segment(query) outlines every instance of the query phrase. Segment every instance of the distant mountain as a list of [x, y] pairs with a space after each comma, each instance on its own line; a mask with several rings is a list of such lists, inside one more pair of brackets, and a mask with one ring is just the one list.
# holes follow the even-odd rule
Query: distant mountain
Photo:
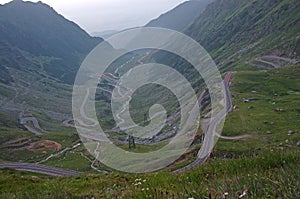
[[91, 35], [96, 37], [100, 37], [104, 39], [111, 37], [113, 35], [118, 33], [119, 32], [121, 31], [113, 30], [107, 30], [105, 31], [99, 32], [95, 32], [91, 33]]
[[82, 61], [91, 50], [104, 39], [91, 37], [82, 29], [76, 24], [66, 19], [49, 6], [41, 2], [35, 3], [15, 0], [11, 2], [0, 6], [0, 130], [7, 127], [19, 128], [23, 129], [24, 125], [20, 124], [21, 119], [27, 115], [37, 117], [41, 125], [45, 129], [61, 128], [62, 124], [62, 120], [71, 118], [72, 86], [77, 72]]
[[178, 31], [183, 31], [183, 29], [192, 23], [205, 9], [208, 4], [214, 0], [191, 0], [183, 3], [179, 5], [173, 9], [157, 18], [149, 22], [146, 26], [149, 27], [159, 27], [171, 29]]
[[132, 28], [128, 28], [121, 30], [117, 31], [119, 30], [110, 30], [99, 32], [94, 32], [90, 34], [95, 37], [100, 37], [104, 39], [107, 39], [114, 35], [115, 35], [122, 32], [128, 31], [133, 29], [140, 28], [138, 27], [130, 27]]
[[[221, 66], [257, 65], [257, 59], [260, 63], [260, 66], [265, 65], [277, 66], [275, 64], [269, 63], [271, 59], [279, 61], [299, 59], [300, 51], [300, 1], [296, 0], [240, 0], [217, 0], [209, 5], [205, 11], [197, 17], [191, 25], [186, 29], [185, 33], [199, 42], [215, 59]], [[267, 56], [265, 61], [260, 60], [260, 56]]]
[[80, 65], [80, 63], [90, 50], [103, 40], [100, 38], [94, 38], [89, 35], [76, 24], [66, 19], [49, 6], [41, 2], [36, 3], [28, 2], [24, 2], [21, 0], [15, 0], [0, 7], [0, 64], [1, 70], [0, 81], [5, 82], [12, 81], [7, 71], [10, 67], [25, 70], [36, 70], [42, 68], [47, 74], [64, 82], [69, 83], [73, 82], [76, 72]]

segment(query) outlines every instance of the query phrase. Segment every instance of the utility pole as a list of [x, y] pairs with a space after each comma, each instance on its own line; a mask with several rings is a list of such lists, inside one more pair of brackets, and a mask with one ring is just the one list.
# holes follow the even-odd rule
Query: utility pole
[[134, 150], [136, 148], [135, 141], [133, 136], [129, 135], [128, 139], [129, 145], [129, 149], [133, 148]]
[[144, 122], [145, 124], [148, 120], [147, 114], [144, 114]]

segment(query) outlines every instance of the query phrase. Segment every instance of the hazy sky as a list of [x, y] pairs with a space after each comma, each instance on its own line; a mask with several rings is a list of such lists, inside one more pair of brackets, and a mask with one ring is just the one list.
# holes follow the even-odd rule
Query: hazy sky
[[[55, 9], [59, 13], [78, 24], [83, 28], [90, 33], [99, 31], [108, 30], [119, 30], [131, 27], [140, 26], [144, 25], [152, 19], [157, 17], [161, 14], [171, 9], [182, 2], [187, 0], [42, 0], [42, 2], [46, 3]], [[0, 5], [8, 2], [12, 0], [0, 0]], [[30, 0], [36, 2], [39, 0]]]

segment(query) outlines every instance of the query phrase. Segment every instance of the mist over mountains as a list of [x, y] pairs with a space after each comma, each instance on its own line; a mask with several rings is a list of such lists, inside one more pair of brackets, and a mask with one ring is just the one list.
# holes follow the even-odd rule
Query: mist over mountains
[[[72, 93], [75, 87], [97, 76], [96, 70], [83, 70], [77, 85], [73, 85], [79, 67], [88, 54], [102, 41], [106, 48], [100, 56], [93, 56], [93, 63], [100, 58], [125, 52], [124, 46], [114, 49], [104, 39], [118, 32], [113, 30], [96, 33], [91, 36], [77, 24], [67, 19], [47, 4], [15, 0], [0, 7], [0, 194], [0, 198], [95, 198], [279, 198], [297, 198], [299, 191], [300, 103], [300, 0], [193, 0], [187, 1], [148, 23], [145, 27], [159, 27], [181, 32], [198, 42], [209, 54], [218, 67], [221, 76], [219, 84], [224, 90], [219, 93], [211, 92], [202, 77], [189, 61], [171, 52], [155, 49], [142, 49], [127, 53], [115, 60], [109, 67], [105, 61], [102, 67], [107, 67], [94, 88], [81, 88], [82, 92]], [[181, 148], [173, 140], [180, 128], [186, 129], [188, 135], [191, 131], [180, 122], [189, 120], [182, 116], [181, 103], [192, 108], [187, 102], [193, 94], [199, 105], [200, 113], [195, 136], [187, 136], [192, 142], [178, 160], [152, 174], [124, 174], [104, 164], [98, 158], [114, 156], [113, 151], [101, 146], [116, 146], [123, 153], [112, 160], [112, 164], [128, 154], [132, 155], [123, 166], [129, 168], [150, 163], [151, 167], [163, 159], [168, 160], [168, 155]], [[179, 91], [184, 82], [161, 68], [135, 73], [129, 70], [137, 66], [145, 66], [149, 63], [164, 64], [171, 67], [187, 80], [195, 93], [184, 95], [180, 101], [170, 89], [156, 83], [143, 85], [143, 80], [148, 83], [151, 79], [142, 75], [148, 74], [164, 82], [170, 81]], [[157, 121], [164, 123], [155, 136], [136, 138], [125, 130], [151, 125]], [[211, 105], [211, 94], [216, 98], [224, 94], [224, 98], [220, 98], [218, 109], [225, 109], [216, 115]], [[127, 44], [138, 39], [157, 39], [133, 34], [132, 38], [123, 41]], [[176, 146], [163, 154], [158, 152], [170, 143]], [[156, 152], [152, 162], [145, 158], [144, 153]], [[205, 148], [208, 142], [218, 140], [217, 146]], [[85, 137], [76, 132], [76, 123], [85, 133]], [[180, 50], [190, 49], [189, 44], [177, 45]], [[113, 99], [114, 95], [118, 106], [113, 116]], [[206, 61], [210, 57], [205, 55], [204, 59], [195, 55], [192, 59]], [[135, 153], [145, 162], [134, 161]], [[124, 122], [128, 114], [134, 124]], [[98, 135], [98, 124], [106, 135]], [[218, 119], [227, 117], [223, 127]], [[137, 90], [129, 88], [132, 84], [140, 86]], [[202, 148], [207, 153], [204, 157], [200, 155]], [[72, 99], [78, 100], [79, 104], [72, 105]], [[153, 170], [144, 169], [137, 171], [143, 173]], [[97, 119], [91, 118], [95, 109]], [[151, 109], [157, 104], [162, 105], [157, 109]], [[77, 111], [77, 116], [72, 114], [72, 108]], [[189, 111], [186, 115], [199, 115]], [[43, 174], [64, 177], [47, 177]], [[42, 173], [37, 175], [23, 171]], [[178, 139], [186, 137], [183, 133]], [[18, 172], [11, 169], [23, 170]], [[65, 177], [79, 175], [72, 178]]]

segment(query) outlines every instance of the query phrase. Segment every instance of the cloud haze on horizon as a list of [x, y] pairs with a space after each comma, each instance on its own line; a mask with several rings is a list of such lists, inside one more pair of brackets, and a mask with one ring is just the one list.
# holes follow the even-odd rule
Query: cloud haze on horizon
[[[41, 1], [49, 5], [54, 8], [57, 12], [61, 14], [68, 19], [73, 21], [80, 25], [84, 29], [90, 33], [96, 32], [100, 32], [106, 30], [120, 30], [132, 27], [141, 26], [145, 25], [146, 23], [178, 5], [187, 0], [73, 0], [72, 2], [59, 0], [43, 0]], [[12, 0], [0, 0], [0, 4], [4, 4]], [[30, 0], [33, 2], [38, 2], [38, 0]]]

